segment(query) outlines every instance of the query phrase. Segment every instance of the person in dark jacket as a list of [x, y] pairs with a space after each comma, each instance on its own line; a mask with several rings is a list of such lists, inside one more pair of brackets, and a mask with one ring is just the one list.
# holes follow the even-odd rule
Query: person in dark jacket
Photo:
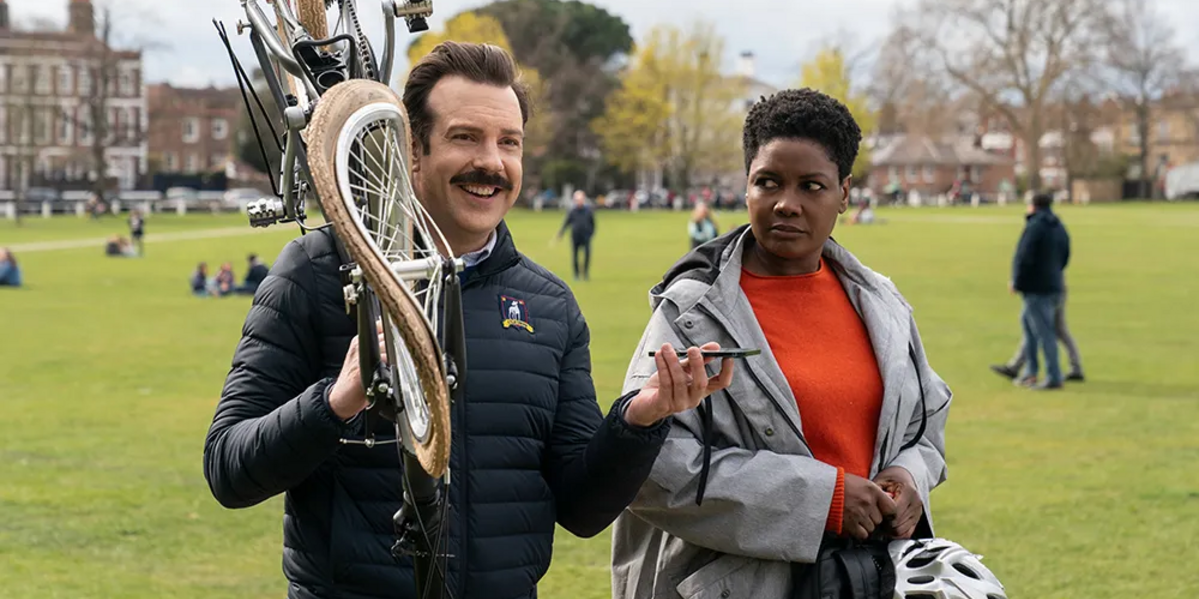
[[269, 267], [261, 261], [257, 254], [252, 253], [247, 256], [248, 270], [242, 285], [238, 286], [236, 290], [237, 294], [252, 295], [256, 292], [258, 287], [266, 277], [269, 272]]
[[[413, 188], [455, 254], [465, 261], [462, 298], [468, 349], [464, 399], [452, 405], [451, 483], [449, 487], [447, 597], [500, 599], [533, 598], [550, 562], [556, 524], [583, 538], [599, 534], [622, 512], [645, 480], [671, 426], [671, 415], [696, 407], [704, 397], [728, 385], [733, 367], [726, 359], [717, 377], [707, 377], [699, 348], [689, 348], [685, 363], [665, 344], [659, 362], [661, 374], [616, 400], [605, 419], [599, 408], [590, 372], [589, 329], [567, 284], [520, 253], [503, 219], [520, 192], [523, 131], [528, 117], [528, 99], [511, 57], [496, 46], [445, 42], [411, 69], [403, 100], [413, 130]], [[345, 313], [338, 269], [342, 259], [328, 229], [289, 242], [256, 293], [205, 444], [204, 471], [212, 493], [223, 506], [242, 509], [284, 492], [283, 570], [289, 582], [288, 598], [416, 598], [411, 562], [392, 558], [393, 515], [401, 506], [401, 465], [393, 445], [346, 444], [341, 441], [364, 438], [366, 397], [359, 378], [355, 322]], [[375, 418], [377, 439], [386, 439], [395, 428]], [[514, 302], [523, 325], [504, 326]]]
[[[1070, 239], [1065, 227], [1052, 210], [1053, 199], [1050, 194], [1042, 193], [1033, 196], [1032, 211], [1026, 218], [1026, 224], [1013, 258], [1011, 290], [1022, 294], [1024, 306], [1021, 319], [1026, 341], [1024, 373], [1016, 382], [1020, 385], [1039, 390], [1061, 389], [1063, 382], [1059, 359], [1054, 319], [1055, 311], [1060, 304], [1064, 287], [1064, 271], [1070, 258]], [[1045, 354], [1046, 380], [1038, 382], [1038, 349]]]
[[135, 209], [131, 211], [131, 215], [128, 221], [133, 242], [137, 247], [137, 256], [144, 256], [144, 218], [139, 210]]
[[[586, 203], [586, 194], [581, 190], [575, 192], [573, 197], [574, 205], [568, 213], [558, 233], [558, 239], [562, 237], [567, 229], [571, 230], [573, 275], [575, 280], [579, 280], [580, 276], [585, 280], [589, 280], [589, 269], [591, 253], [591, 241], [596, 229], [593, 210]], [[580, 251], [584, 256], [582, 269], [580, 269], [579, 258]]]

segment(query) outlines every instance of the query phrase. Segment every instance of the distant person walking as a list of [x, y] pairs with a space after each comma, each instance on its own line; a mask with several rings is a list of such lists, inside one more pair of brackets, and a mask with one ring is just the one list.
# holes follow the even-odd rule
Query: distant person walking
[[703, 244], [716, 238], [719, 234], [717, 226], [706, 203], [701, 201], [697, 203], [690, 220], [688, 224], [688, 232], [692, 250]]
[[[1085, 381], [1080, 354], [1076, 343], [1067, 325], [1065, 313], [1066, 297], [1066, 288], [1064, 284], [1061, 299], [1055, 308], [1053, 322], [1056, 335], [1067, 352], [1070, 365], [1070, 371], [1065, 377], [1066, 382], [1081, 382]], [[1019, 376], [1026, 362], [1026, 356], [1028, 341], [1027, 337], [1022, 335], [1020, 343], [1012, 357], [1005, 364], [995, 364], [990, 366], [991, 370], [1006, 378], [1014, 380]]]
[[[574, 280], [589, 280], [589, 269], [591, 254], [591, 241], [596, 229], [594, 214], [593, 210], [587, 205], [585, 193], [581, 190], [575, 192], [573, 197], [574, 205], [567, 214], [562, 226], [559, 231], [557, 236], [560, 240], [568, 228], [571, 232], [572, 248], [572, 260]], [[583, 254], [583, 264], [580, 270], [579, 256], [581, 250]]]
[[8, 248], [0, 248], [0, 287], [20, 287], [22, 284], [21, 272], [19, 266], [15, 257]]
[[[1055, 316], [1064, 298], [1064, 271], [1070, 258], [1070, 239], [1066, 228], [1052, 210], [1053, 197], [1046, 193], [1035, 194], [1026, 219], [1026, 225], [1018, 244], [1013, 261], [1012, 270], [1011, 291], [1020, 293], [1023, 298], [1022, 326], [1025, 339], [1024, 366], [1016, 384], [1037, 390], [1061, 389], [1063, 383], [1059, 360]], [[1038, 382], [1038, 350], [1044, 353], [1046, 376], [1045, 380]]]
[[137, 254], [144, 257], [144, 218], [139, 210], [135, 209], [131, 211], [130, 217], [128, 220], [132, 239], [137, 247]]

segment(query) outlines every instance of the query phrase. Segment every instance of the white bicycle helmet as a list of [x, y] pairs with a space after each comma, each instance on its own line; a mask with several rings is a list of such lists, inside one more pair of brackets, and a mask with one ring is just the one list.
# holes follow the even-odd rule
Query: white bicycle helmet
[[957, 543], [943, 539], [894, 541], [889, 544], [888, 549], [896, 570], [896, 585], [894, 599], [1007, 599], [1004, 587], [991, 571], [980, 562], [982, 556], [973, 554]]

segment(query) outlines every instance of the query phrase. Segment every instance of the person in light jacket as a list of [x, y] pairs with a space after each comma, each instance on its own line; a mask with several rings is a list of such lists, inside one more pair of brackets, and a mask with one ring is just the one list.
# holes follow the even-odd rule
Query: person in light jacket
[[638, 496], [616, 521], [613, 536], [613, 598], [720, 598], [791, 599], [794, 586], [827, 538], [904, 538], [933, 536], [929, 492], [947, 478], [943, 434], [952, 392], [929, 365], [910, 306], [889, 279], [871, 270], [830, 237], [839, 214], [847, 210], [850, 175], [862, 132], [843, 103], [808, 89], [783, 91], [755, 105], [747, 118], [743, 140], [748, 179], [747, 204], [750, 222], [691, 252], [670, 269], [650, 293], [652, 315], [628, 369], [625, 390], [638, 389], [656, 370], [647, 353], [665, 343], [677, 345], [712, 340], [724, 347], [761, 348], [761, 354], [746, 358], [727, 389], [707, 397], [698, 408], [676, 415], [671, 432]]

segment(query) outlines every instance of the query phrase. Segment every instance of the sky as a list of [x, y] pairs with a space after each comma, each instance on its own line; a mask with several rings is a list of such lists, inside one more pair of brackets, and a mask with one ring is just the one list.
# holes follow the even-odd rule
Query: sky
[[[848, 40], [853, 47], [865, 50], [877, 46], [888, 32], [894, 11], [914, 0], [681, 0], [590, 0], [627, 21], [636, 40], [656, 25], [668, 22], [684, 25], [699, 18], [713, 23], [726, 41], [726, 69], [734, 69], [737, 55], [744, 51], [754, 52], [757, 78], [777, 86], [789, 86], [798, 82], [800, 63], [812, 56], [824, 39]], [[211, 20], [222, 20], [233, 35], [237, 21], [245, 18], [239, 0], [107, 0], [119, 30], [116, 41], [149, 48], [144, 57], [147, 82], [168, 82], [181, 86], [232, 85], [236, 83], [228, 59]], [[1181, 27], [1186, 23], [1199, 23], [1199, 0], [1158, 0], [1159, 9], [1179, 30], [1178, 39], [1193, 61], [1199, 62], [1199, 27]], [[17, 24], [35, 17], [65, 24], [68, 0], [9, 0], [11, 19]], [[430, 21], [431, 29], [440, 29], [445, 20], [459, 12], [488, 3], [484, 0], [434, 0], [434, 14]], [[378, 0], [357, 0], [365, 32], [375, 40], [382, 38], [382, 16]], [[247, 70], [254, 66], [248, 36], [231, 39]], [[400, 48], [406, 47], [406, 29], [399, 22]], [[397, 73], [405, 67], [400, 60]]]

